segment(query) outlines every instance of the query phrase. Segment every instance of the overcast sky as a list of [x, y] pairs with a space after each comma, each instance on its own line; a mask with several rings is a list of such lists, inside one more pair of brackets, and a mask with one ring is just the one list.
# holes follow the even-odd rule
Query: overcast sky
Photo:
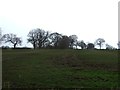
[[6, 33], [12, 33], [16, 34], [20, 37], [22, 37], [23, 42], [23, 46], [28, 45], [27, 42], [27, 35], [31, 29], [39, 28], [50, 31], [51, 32], [56, 32], [60, 33], [64, 35], [70, 35], [74, 34], [78, 36], [79, 40], [83, 40], [86, 42], [90, 42], [94, 43], [94, 41], [98, 38], [104, 38], [106, 42], [107, 43], [115, 47], [117, 47], [118, 37], [118, 1], [120, 0], [0, 0], [0, 25], [3, 34]]

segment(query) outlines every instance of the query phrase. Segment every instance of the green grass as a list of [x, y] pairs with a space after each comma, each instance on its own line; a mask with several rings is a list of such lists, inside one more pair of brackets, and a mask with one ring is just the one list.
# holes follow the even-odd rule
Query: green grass
[[2, 63], [3, 67], [3, 88], [19, 88], [17, 87], [26, 88], [90, 88], [88, 87], [97, 88], [118, 88], [118, 51], [116, 50], [111, 51], [103, 50], [67, 50], [51, 49], [53, 50], [47, 49], [42, 49], [40, 50], [3, 50], [3, 59]]

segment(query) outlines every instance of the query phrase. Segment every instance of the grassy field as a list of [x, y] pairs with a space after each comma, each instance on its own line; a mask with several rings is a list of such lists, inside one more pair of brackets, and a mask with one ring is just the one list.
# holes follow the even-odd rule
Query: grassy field
[[48, 49], [34, 50], [11, 50], [7, 49], [9, 50], [3, 50], [3, 59], [2, 63], [3, 75], [3, 88], [53, 88], [118, 88], [118, 51], [116, 50], [111, 51], [109, 50], [63, 50], [56, 49], [58, 50], [52, 49], [53, 50]]

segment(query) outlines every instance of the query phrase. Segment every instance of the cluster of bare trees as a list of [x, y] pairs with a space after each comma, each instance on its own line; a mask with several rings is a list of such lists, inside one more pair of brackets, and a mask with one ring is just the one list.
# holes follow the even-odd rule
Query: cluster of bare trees
[[[81, 47], [81, 49], [94, 49], [97, 44], [100, 48], [101, 49], [103, 45], [104, 43], [105, 45], [105, 40], [101, 38], [99, 38], [94, 42], [96, 43], [90, 43], [86, 44], [82, 39], [81, 41], [79, 40], [78, 39], [77, 35], [71, 35], [69, 36], [60, 34], [57, 32], [51, 33], [48, 31], [47, 31], [37, 28], [38, 29], [34, 29], [29, 32], [27, 36], [28, 36], [28, 40], [27, 38], [28, 43], [31, 43], [32, 44], [34, 49], [41, 48], [53, 48], [58, 49], [56, 48], [61, 49], [74, 48]], [[22, 43], [22, 41], [20, 37], [18, 37], [14, 34], [4, 34], [3, 36], [1, 30], [0, 33], [0, 42], [3, 41], [6, 43], [8, 43], [8, 42], [13, 44], [13, 45], [15, 49], [17, 45], [21, 45]], [[106, 49], [114, 49], [114, 47], [108, 44], [106, 44]], [[120, 41], [118, 44], [119, 50], [120, 48]]]
[[[77, 35], [71, 35], [69, 36], [60, 34], [56, 32], [52, 33], [50, 33], [47, 31], [45, 31], [41, 29], [37, 28], [38, 29], [31, 30], [28, 35], [28, 42], [29, 42], [33, 45], [34, 49], [37, 48], [61, 48], [59, 49], [74, 48], [81, 47], [81, 49], [93, 49], [96, 47], [94, 46], [99, 46], [100, 48], [101, 49], [103, 45], [104, 43], [105, 45], [105, 40], [101, 38], [98, 38], [94, 43], [90, 43], [86, 44], [83, 40], [79, 41]], [[106, 44], [106, 49], [115, 49], [114, 47], [108, 44]]]
[[41, 29], [37, 28], [38, 29], [31, 30], [28, 35], [28, 42], [29, 42], [33, 45], [34, 49], [39, 48], [73, 48], [74, 47], [76, 42], [77, 42], [77, 37], [78, 36], [74, 35], [69, 36], [60, 34], [56, 32], [52, 33], [50, 33], [47, 31], [45, 31]]

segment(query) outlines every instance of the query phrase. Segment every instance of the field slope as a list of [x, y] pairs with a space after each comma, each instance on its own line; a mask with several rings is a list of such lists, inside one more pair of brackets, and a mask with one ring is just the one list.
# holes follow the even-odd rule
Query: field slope
[[58, 50], [52, 49], [53, 50], [48, 49], [32, 50], [13, 50], [9, 49], [7, 50], [3, 50], [3, 59], [2, 63], [3, 77], [3, 88], [85, 88], [89, 87], [96, 88], [117, 88], [118, 86], [118, 51], [116, 50], [112, 51], [102, 50], [62, 50], [56, 49]]

